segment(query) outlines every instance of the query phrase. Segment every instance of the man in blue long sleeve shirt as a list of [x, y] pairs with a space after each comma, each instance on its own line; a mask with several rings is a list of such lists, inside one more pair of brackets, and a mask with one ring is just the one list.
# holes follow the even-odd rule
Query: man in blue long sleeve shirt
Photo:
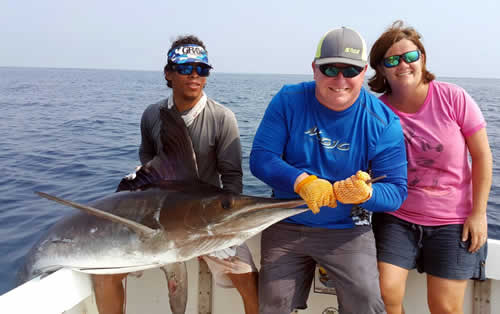
[[[289, 218], [269, 228], [262, 233], [261, 271], [259, 279], [259, 313], [289, 313], [296, 308], [305, 308], [316, 263], [322, 264], [336, 284], [340, 313], [386, 313], [380, 294], [374, 237], [365, 211], [395, 211], [407, 197], [406, 155], [402, 130], [397, 116], [374, 96], [368, 93], [362, 86], [367, 66], [366, 45], [360, 34], [351, 29], [343, 27], [328, 32], [321, 38], [312, 66], [315, 81], [284, 86], [269, 104], [255, 137], [250, 158], [250, 169], [255, 176], [271, 186], [276, 198], [303, 198], [312, 210]], [[386, 175], [385, 179], [373, 184], [365, 182], [369, 175], [363, 171], [369, 171], [374, 177]]]

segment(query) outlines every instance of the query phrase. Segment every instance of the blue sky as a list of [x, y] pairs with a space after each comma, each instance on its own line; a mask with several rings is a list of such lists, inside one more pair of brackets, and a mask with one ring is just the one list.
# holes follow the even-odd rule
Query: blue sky
[[500, 77], [500, 19], [497, 15], [500, 10], [499, 0], [471, 0], [367, 1], [363, 0], [353, 1], [280, 1], [266, 0], [239, 1], [197, 0], [185, 1], [155, 0], [133, 1], [95, 0], [79, 1], [45, 0], [0, 0], [0, 66], [70, 67], [116, 69], [161, 70], [165, 62], [165, 55], [173, 39], [179, 34], [196, 34], [206, 43], [211, 63], [217, 72], [256, 73], [311, 74], [311, 64], [318, 40], [327, 30], [341, 26], [349, 26], [359, 31], [370, 46], [383, 31], [396, 19], [401, 19], [421, 32], [428, 56], [428, 68], [438, 76], [459, 77]]

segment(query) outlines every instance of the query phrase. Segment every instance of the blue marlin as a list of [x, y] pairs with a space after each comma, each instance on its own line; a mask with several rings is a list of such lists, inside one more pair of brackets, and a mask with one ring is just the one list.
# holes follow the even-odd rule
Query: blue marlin
[[271, 225], [281, 220], [309, 209], [296, 207], [305, 204], [303, 200], [284, 200], [235, 194], [202, 182], [198, 178], [195, 156], [190, 138], [183, 121], [168, 109], [162, 110], [161, 115], [163, 125], [161, 133], [163, 148], [161, 153], [145, 166], [139, 169], [134, 176], [123, 179], [116, 192], [88, 204], [79, 204], [37, 191], [40, 196], [80, 210], [58, 221], [44, 234], [27, 255], [25, 264], [18, 276], [22, 282], [37, 276], [53, 272], [63, 267], [92, 274], [113, 274], [139, 271], [185, 261], [242, 243]]

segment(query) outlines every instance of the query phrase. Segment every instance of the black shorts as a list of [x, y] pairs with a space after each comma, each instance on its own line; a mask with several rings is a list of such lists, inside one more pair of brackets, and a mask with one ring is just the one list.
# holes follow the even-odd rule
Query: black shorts
[[441, 278], [461, 280], [468, 279], [485, 280], [485, 264], [487, 252], [487, 243], [475, 253], [469, 253], [470, 238], [464, 243], [461, 239], [463, 225], [459, 224], [436, 226], [424, 226], [407, 222], [389, 214], [381, 213], [374, 213], [373, 218], [373, 228], [376, 241], [378, 260], [410, 270], [415, 268], [419, 271]]

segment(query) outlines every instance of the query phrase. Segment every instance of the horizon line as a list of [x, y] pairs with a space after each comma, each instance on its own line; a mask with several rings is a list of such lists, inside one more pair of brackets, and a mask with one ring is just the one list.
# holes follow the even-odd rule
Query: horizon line
[[[138, 69], [132, 69], [110, 68], [98, 68], [90, 67], [86, 68], [82, 67], [68, 67], [46, 66], [6, 66], [0, 65], [0, 70], [1, 68], [24, 69], [42, 69], [65, 70], [81, 70], [104, 71], [118, 71], [141, 72], [157, 72], [156, 70]], [[290, 75], [305, 76], [312, 75], [312, 73], [287, 73], [269, 72], [265, 73], [261, 72], [214, 72], [221, 74], [231, 74], [254, 75]], [[490, 77], [468, 76], [438, 76], [436, 77], [443, 78], [482, 79], [491, 79], [496, 80], [500, 79], [500, 77]], [[158, 72], [164, 72], [161, 68]], [[371, 68], [367, 70], [373, 71]]]

